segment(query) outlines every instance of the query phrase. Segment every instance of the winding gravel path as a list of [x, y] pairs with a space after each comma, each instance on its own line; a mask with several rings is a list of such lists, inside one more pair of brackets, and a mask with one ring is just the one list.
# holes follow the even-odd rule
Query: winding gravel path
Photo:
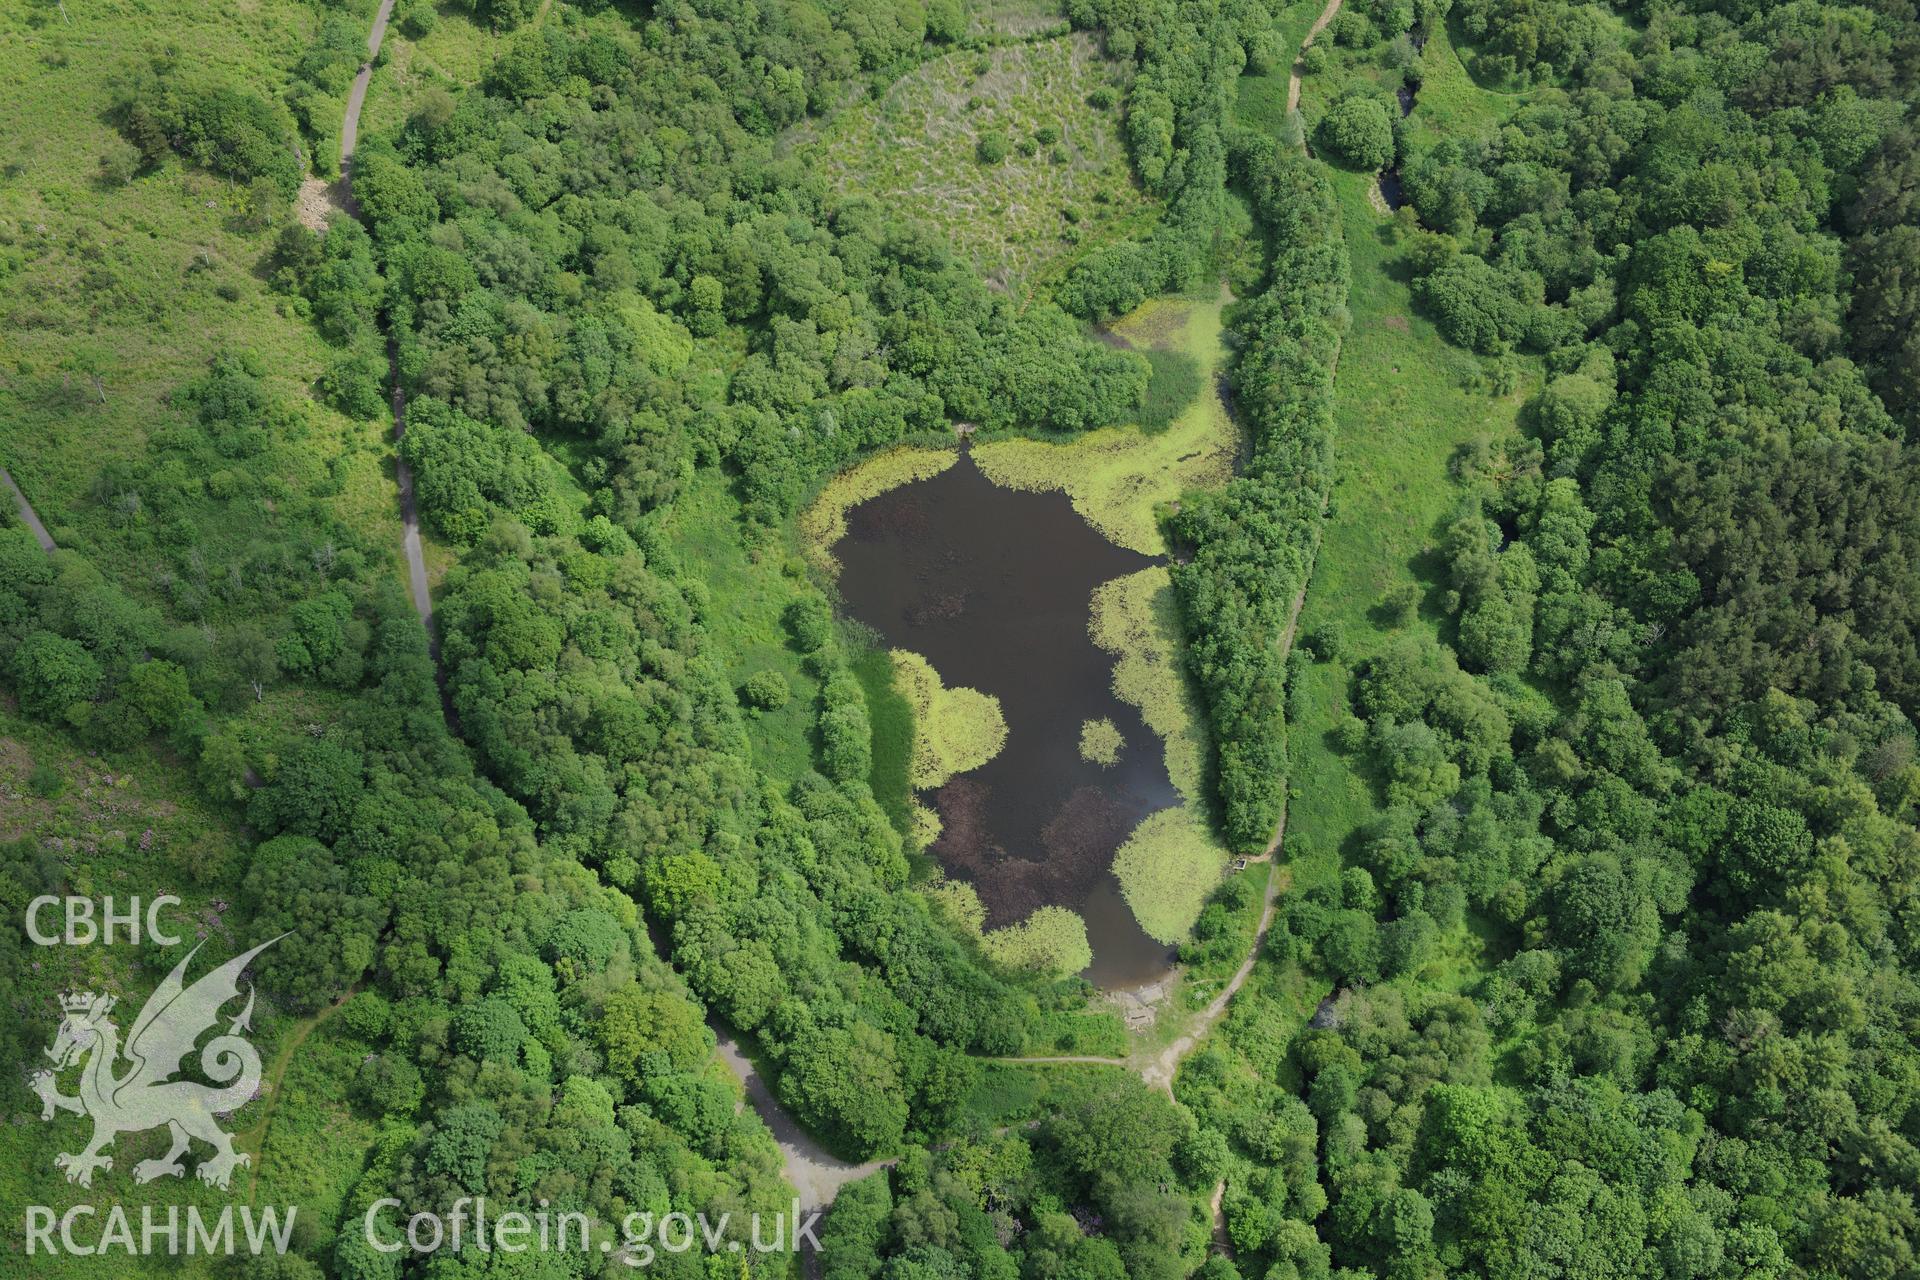
[[342, 124], [341, 143], [341, 168], [343, 177], [348, 175], [350, 159], [356, 144], [359, 118], [371, 80], [374, 60], [377, 56], [394, 7], [394, 0], [382, 0], [374, 18], [367, 42], [368, 55], [351, 87]]
[[43, 551], [50, 553], [56, 549], [55, 544], [45, 526], [8, 470], [0, 466], [0, 479], [12, 493], [20, 518], [33, 534]]
[[895, 1163], [893, 1159], [873, 1160], [858, 1164], [842, 1160], [823, 1148], [775, 1098], [767, 1082], [741, 1049], [733, 1032], [716, 1022], [710, 1022], [716, 1035], [719, 1056], [745, 1088], [747, 1101], [772, 1132], [782, 1152], [787, 1179], [797, 1192], [803, 1210], [829, 1208], [841, 1187]]
[[[1142, 1068], [1142, 1077], [1149, 1086], [1159, 1088], [1171, 1095], [1173, 1082], [1180, 1062], [1223, 1016], [1229, 1004], [1251, 975], [1268, 936], [1275, 914], [1280, 893], [1290, 879], [1287, 869], [1269, 866], [1262, 910], [1255, 937], [1247, 955], [1229, 982], [1190, 1024], [1186, 1032], [1168, 1045]], [[1283, 811], [1281, 826], [1283, 835], [1285, 822]]]
[[[432, 626], [432, 607], [410, 467], [404, 459], [396, 458], [396, 478], [403, 523], [403, 547], [408, 567], [409, 590], [415, 609], [427, 630], [437, 667], [438, 649]], [[382, 0], [375, 16], [367, 42], [368, 56], [351, 86], [342, 123], [340, 167], [345, 206], [350, 213], [358, 212], [352, 192], [351, 159], [356, 146], [359, 120], [373, 72], [373, 62], [377, 56], [394, 7], [394, 0]], [[400, 385], [396, 349], [389, 340], [389, 372], [392, 389], [392, 413], [395, 443], [405, 435], [405, 397]]]

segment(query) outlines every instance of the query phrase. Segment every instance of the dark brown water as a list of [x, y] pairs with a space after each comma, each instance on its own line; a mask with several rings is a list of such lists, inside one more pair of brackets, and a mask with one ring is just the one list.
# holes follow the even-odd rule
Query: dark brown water
[[1377, 179], [1380, 192], [1387, 207], [1392, 210], [1399, 210], [1406, 202], [1401, 177], [1397, 169], [1388, 169], [1380, 173]]
[[[1116, 850], [1143, 817], [1180, 801], [1164, 769], [1161, 742], [1111, 689], [1113, 658], [1093, 644], [1088, 630], [1092, 592], [1103, 583], [1154, 563], [1099, 536], [1059, 493], [1025, 493], [996, 486], [965, 456], [945, 473], [886, 492], [849, 512], [847, 536], [836, 546], [844, 608], [894, 646], [924, 654], [948, 687], [971, 687], [997, 696], [1008, 727], [1007, 741], [995, 759], [926, 796], [943, 818], [943, 833], [930, 850], [951, 874], [975, 884], [992, 928], [1019, 920], [1041, 905], [1063, 905], [1083, 913], [1095, 957], [1085, 976], [1105, 988], [1137, 985], [1165, 973], [1173, 953], [1143, 933], [1121, 899], [1110, 868]], [[1084, 720], [1110, 718], [1126, 739], [1118, 764], [1106, 768], [1082, 759], [1077, 745]]]

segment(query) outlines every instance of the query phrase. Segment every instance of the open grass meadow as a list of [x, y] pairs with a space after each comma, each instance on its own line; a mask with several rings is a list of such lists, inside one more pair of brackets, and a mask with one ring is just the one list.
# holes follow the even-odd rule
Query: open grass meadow
[[1239, 122], [1268, 136], [1278, 136], [1283, 128], [1287, 112], [1287, 90], [1291, 70], [1302, 41], [1323, 7], [1322, 0], [1294, 0], [1275, 9], [1273, 16], [1274, 44], [1279, 53], [1264, 70], [1240, 76], [1236, 83], [1236, 116]]
[[[260, 215], [243, 186], [171, 159], [120, 184], [101, 175], [101, 157], [127, 147], [108, 119], [120, 87], [158, 66], [198, 82], [232, 84], [275, 100], [319, 21], [315, 7], [290, 0], [242, 0], [239, 11], [176, 0], [96, 3], [15, 6], [0, 14], [0, 115], [10, 126], [0, 146], [0, 274], [9, 302], [0, 322], [0, 454], [61, 545], [79, 549], [128, 590], [152, 599], [170, 576], [165, 547], [189, 538], [210, 579], [237, 568], [264, 532], [300, 519], [306, 499], [324, 499], [331, 514], [399, 568], [399, 529], [385, 419], [353, 420], [325, 406], [311, 392], [335, 352], [267, 281], [272, 240], [290, 212], [283, 206]], [[249, 354], [269, 395], [289, 408], [269, 448], [210, 475], [159, 457], [155, 444], [188, 420], [175, 395], [221, 352]]]
[[1152, 208], [1134, 185], [1119, 130], [1118, 66], [1100, 58], [1093, 38], [1083, 34], [953, 53], [930, 60], [891, 86], [884, 94], [849, 105], [822, 127], [796, 133], [793, 143], [815, 152], [828, 179], [839, 191], [873, 196], [938, 229], [991, 280], [1009, 288], [1056, 276], [1087, 246], [1138, 232], [1153, 220]]
[[811, 591], [802, 562], [776, 542], [750, 542], [722, 473], [705, 467], [695, 472], [688, 491], [672, 506], [666, 533], [708, 593], [704, 624], [717, 641], [714, 652], [725, 656], [727, 678], [736, 688], [757, 671], [773, 670], [786, 679], [792, 694], [782, 707], [749, 713], [746, 724], [757, 764], [779, 777], [792, 780], [814, 767], [814, 730], [820, 684], [790, 640], [782, 619], [784, 608], [803, 591]]
[[964, 1113], [971, 1122], [988, 1131], [1038, 1122], [1077, 1090], [1097, 1081], [1119, 1081], [1130, 1076], [1129, 1067], [1071, 1062], [1035, 1064], [986, 1061], [964, 1105]]
[[872, 735], [873, 761], [869, 781], [877, 801], [903, 835], [914, 828], [911, 777], [915, 729], [912, 704], [894, 683], [893, 662], [887, 651], [876, 647], [864, 650], [849, 664], [861, 684], [866, 699]]
[[1504, 92], [1481, 86], [1468, 71], [1461, 46], [1455, 42], [1456, 23], [1437, 24], [1420, 56], [1420, 78], [1414, 111], [1410, 117], [1415, 147], [1423, 147], [1443, 138], [1470, 138], [1482, 135], [1508, 119], [1524, 100], [1520, 94]]
[[[1524, 95], [1509, 88], [1484, 86], [1468, 69], [1471, 53], [1460, 44], [1459, 23], [1435, 23], [1411, 77], [1385, 62], [1385, 44], [1363, 52], [1336, 45], [1329, 29], [1315, 42], [1326, 47], [1328, 60], [1322, 69], [1303, 76], [1300, 107], [1309, 138], [1330, 104], [1352, 89], [1362, 88], [1390, 103], [1397, 89], [1410, 79], [1416, 89], [1415, 108], [1407, 120], [1410, 145], [1420, 151], [1443, 138], [1476, 138], [1503, 123], [1524, 102]], [[1284, 119], [1287, 68], [1267, 77], [1242, 77], [1238, 110], [1242, 122], [1265, 129]], [[1278, 80], [1277, 99], [1270, 82]], [[1307, 23], [1298, 30], [1303, 37]]]
[[1074, 1055], [1124, 1057], [1131, 1048], [1126, 1028], [1118, 1014], [1109, 1008], [1070, 1008], [1042, 1012], [1023, 1050], [1024, 1056]]
[[[1289, 699], [1291, 766], [1286, 856], [1300, 888], [1338, 876], [1342, 855], [1358, 832], [1381, 812], [1378, 783], [1332, 745], [1335, 726], [1348, 715], [1347, 692], [1355, 666], [1403, 637], [1382, 623], [1379, 605], [1388, 594], [1412, 583], [1422, 603], [1407, 627], [1437, 652], [1443, 616], [1433, 544], [1438, 526], [1451, 512], [1462, 491], [1449, 472], [1449, 461], [1463, 444], [1512, 431], [1519, 408], [1540, 384], [1536, 361], [1519, 360], [1519, 385], [1498, 398], [1484, 390], [1479, 358], [1446, 342], [1416, 308], [1390, 221], [1372, 200], [1373, 176], [1332, 170], [1352, 266], [1351, 322], [1336, 375], [1333, 454], [1337, 471], [1328, 515], [1298, 631], [1303, 636], [1330, 629], [1343, 636], [1336, 659], [1304, 666]], [[1472, 127], [1503, 109], [1470, 83], [1455, 87], [1463, 104], [1446, 118], [1445, 129]], [[1426, 48], [1429, 60], [1453, 53], [1435, 41]], [[1310, 79], [1302, 92], [1307, 103], [1322, 87]], [[1423, 96], [1413, 114], [1419, 121], [1427, 107]]]

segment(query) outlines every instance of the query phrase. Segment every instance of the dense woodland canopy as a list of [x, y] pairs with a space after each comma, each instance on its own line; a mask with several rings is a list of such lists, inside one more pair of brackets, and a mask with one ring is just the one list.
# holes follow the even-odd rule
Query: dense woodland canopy
[[[1446, 30], [1480, 82], [1520, 99], [1499, 124], [1433, 139], [1363, 92], [1331, 104], [1312, 134], [1237, 122], [1236, 80], [1291, 61], [1260, 0], [1073, 0], [1064, 15], [1113, 57], [1135, 179], [1158, 219], [1142, 238], [1089, 251], [1054, 290], [1011, 297], [894, 210], [831, 195], [786, 131], [973, 35], [951, 2], [664, 2], [645, 10], [476, 4], [503, 41], [478, 84], [430, 92], [353, 162], [359, 217], [279, 232], [263, 273], [335, 352], [317, 391], [350, 416], [383, 414], [392, 345], [423, 520], [455, 554], [438, 591], [439, 668], [382, 547], [339, 511], [345, 472], [310, 466], [311, 414], [271, 386], [255, 354], [221, 350], [172, 395], [140, 458], [101, 466], [91, 495], [97, 559], [0, 527], [0, 671], [21, 712], [100, 752], [158, 751], [247, 834], [244, 865], [195, 867], [207, 886], [236, 888], [251, 936], [292, 935], [262, 959], [261, 989], [294, 1015], [330, 1008], [367, 1046], [350, 1099], [380, 1130], [342, 1215], [275, 1276], [467, 1275], [367, 1250], [353, 1212], [378, 1198], [684, 1212], [785, 1208], [778, 1150], [711, 1061], [710, 1011], [749, 1036], [786, 1107], [839, 1152], [900, 1161], [841, 1192], [823, 1265], [834, 1280], [1387, 1277], [1907, 1280], [1920, 1275], [1920, 761], [1920, 470], [1920, 200], [1915, 199], [1920, 22], [1906, 4], [1349, 2], [1330, 55], [1421, 84], [1422, 48]], [[1285, 650], [1342, 458], [1332, 416], [1352, 268], [1328, 164], [1401, 174], [1395, 266], [1449, 344], [1540, 371], [1518, 435], [1484, 437], [1451, 460], [1461, 495], [1412, 580], [1375, 610], [1394, 639], [1353, 668], [1337, 745], [1373, 781], [1381, 811], [1328, 880], [1285, 894], [1255, 982], [1162, 1094], [1117, 1071], [1067, 1076], [1038, 1126], [994, 1130], [967, 1113], [987, 1058], [1019, 1054], [1075, 989], [998, 971], [927, 908], [906, 841], [873, 789], [879, 713], [823, 592], [797, 564], [778, 575], [786, 645], [818, 729], [811, 767], [784, 771], [755, 756], [750, 727], [797, 695], [771, 668], [736, 683], [714, 595], [676, 521], [717, 474], [743, 538], [777, 563], [789, 519], [830, 475], [881, 446], [943, 436], [954, 423], [1055, 434], [1130, 421], [1147, 390], [1147, 361], [1099, 342], [1087, 325], [1234, 273], [1232, 391], [1250, 446], [1235, 478], [1168, 513], [1188, 667], [1209, 724], [1217, 824], [1236, 851], [1264, 850], [1288, 803], [1290, 699], [1308, 662], [1343, 663], [1343, 636], [1316, 631]], [[361, 28], [329, 13], [279, 102], [158, 58], [116, 87], [127, 165], [189, 164], [234, 181], [271, 227], [302, 176], [292, 149], [356, 68]], [[48, 851], [25, 839], [0, 849], [7, 917], [62, 877]], [[272, 515], [241, 551], [209, 553], [201, 501]], [[1202, 918], [1187, 958], [1204, 961], [1247, 892], [1236, 880]], [[26, 942], [0, 930], [0, 975], [31, 990]], [[38, 1053], [24, 1024], [0, 1032], [9, 1067]], [[660, 1255], [665, 1274], [717, 1275], [695, 1255]], [[150, 582], [117, 579], [114, 556], [163, 566]], [[1221, 1183], [1225, 1247], [1213, 1247], [1207, 1199]], [[1437, 642], [1403, 623], [1419, 609], [1443, 619]]]
[[[1882, 280], [1898, 255], [1893, 171], [1909, 163], [1917, 31], [1902, 11], [1794, 4], [1612, 14], [1593, 5], [1461, 7], [1481, 76], [1530, 75], [1526, 103], [1497, 131], [1420, 146], [1403, 130], [1396, 159], [1411, 203], [1398, 217], [1415, 294], [1451, 341], [1484, 354], [1537, 353], [1548, 376], [1516, 439], [1488, 439], [1453, 460], [1465, 496], [1433, 541], [1444, 569], [1429, 598], [1449, 619], [1441, 648], [1408, 637], [1356, 671], [1341, 742], [1377, 779], [1388, 808], [1335, 883], [1291, 899], [1276, 948], [1345, 991], [1327, 1021], [1279, 1050], [1258, 1014], [1190, 1067], [1181, 1094], [1250, 1164], [1228, 1208], [1234, 1241], [1291, 1276], [1345, 1264], [1383, 1275], [1901, 1276], [1915, 1273], [1917, 996], [1913, 737], [1916, 579], [1913, 426]], [[1423, 33], [1413, 10], [1376, 6], [1355, 43]], [[1298, 1084], [1253, 1100], [1227, 1091], [1235, 1059]], [[1465, 929], [1485, 940], [1477, 966], [1450, 983], [1437, 959]], [[1306, 1138], [1286, 1147], [1266, 1128], [1278, 1114]], [[1340, 636], [1308, 638], [1319, 660], [1338, 659]]]

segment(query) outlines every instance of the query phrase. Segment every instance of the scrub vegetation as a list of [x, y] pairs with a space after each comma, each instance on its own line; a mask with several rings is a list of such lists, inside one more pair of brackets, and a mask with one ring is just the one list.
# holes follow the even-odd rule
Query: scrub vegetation
[[928, 61], [872, 99], [844, 109], [800, 148], [820, 162], [837, 190], [873, 196], [920, 222], [935, 227], [991, 279], [1019, 288], [1058, 273], [1082, 247], [1136, 232], [1153, 214], [1132, 180], [1122, 140], [1117, 87], [1124, 82], [1124, 66], [1100, 58], [1094, 38], [1077, 34], [945, 55]]
[[[333, 85], [339, 69], [320, 52], [336, 16], [364, 42], [364, 24], [293, 0], [263, 0], [244, 24], [205, 5], [160, 0], [134, 16], [118, 6], [11, 5], [0, 19], [11, 70], [0, 85], [0, 111], [10, 126], [0, 149], [0, 278], [8, 339], [0, 356], [0, 455], [60, 545], [84, 551], [138, 599], [221, 620], [279, 616], [311, 583], [270, 584], [256, 554], [262, 529], [291, 545], [331, 546], [385, 575], [398, 538], [379, 415], [311, 398], [308, 388], [331, 376], [335, 355], [314, 327], [271, 288], [262, 264], [301, 173], [296, 156], [318, 148], [281, 98], [296, 88], [295, 64]], [[234, 415], [196, 403], [184, 392], [222, 366], [240, 371], [257, 387], [257, 403]], [[262, 163], [262, 172], [228, 175], [204, 162], [228, 155]], [[119, 126], [137, 106], [152, 125], [144, 150]], [[232, 431], [252, 428], [271, 412], [272, 431], [243, 445]]]

